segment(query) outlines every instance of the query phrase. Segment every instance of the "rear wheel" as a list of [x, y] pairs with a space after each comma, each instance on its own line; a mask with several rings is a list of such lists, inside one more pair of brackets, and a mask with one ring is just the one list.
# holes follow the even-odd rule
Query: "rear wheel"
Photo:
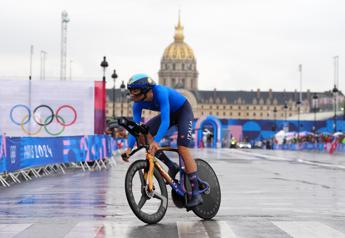
[[[202, 194], [203, 204], [200, 205], [194, 208], [193, 211], [196, 215], [203, 219], [212, 219], [217, 213], [219, 209], [221, 202], [221, 192], [219, 182], [217, 177], [214, 171], [210, 165], [205, 161], [200, 159], [196, 159], [195, 161], [197, 165], [197, 172], [199, 179], [205, 182], [209, 185], [209, 189]], [[199, 182], [200, 189], [203, 189], [201, 183]]]
[[144, 222], [150, 224], [154, 224], [159, 222], [164, 216], [166, 212], [168, 204], [168, 195], [166, 186], [165, 182], [155, 167], [154, 172], [153, 180], [154, 188], [150, 194], [147, 190], [146, 182], [144, 178], [144, 172], [148, 166], [146, 160], [140, 160], [131, 164], [127, 172], [125, 180], [125, 188], [127, 200], [132, 210], [137, 217]]

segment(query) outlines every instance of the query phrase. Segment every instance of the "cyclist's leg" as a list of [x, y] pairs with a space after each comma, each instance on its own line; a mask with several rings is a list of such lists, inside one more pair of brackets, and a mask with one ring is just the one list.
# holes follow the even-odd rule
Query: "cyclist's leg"
[[189, 148], [192, 141], [192, 125], [194, 118], [193, 112], [191, 106], [187, 100], [184, 105], [178, 111], [178, 112], [174, 114], [178, 116], [177, 117], [176, 123], [178, 128], [178, 136], [177, 140], [178, 148], [179, 152], [182, 157], [185, 164], [185, 170], [187, 174], [193, 173], [197, 171], [197, 167], [195, 162], [190, 152]]
[[199, 187], [197, 173], [197, 167], [195, 162], [190, 152], [189, 147], [191, 143], [192, 139], [192, 125], [194, 117], [191, 106], [187, 100], [181, 109], [181, 112], [178, 113], [177, 125], [178, 127], [178, 140], [177, 140], [179, 152], [183, 159], [185, 164], [185, 170], [188, 176], [192, 189], [192, 198], [188, 201], [186, 205], [187, 209], [190, 209], [196, 206], [202, 204], [203, 200], [199, 192]]
[[[178, 167], [179, 168], [177, 164], [173, 162], [168, 158], [164, 152], [160, 151], [158, 152], [157, 152], [155, 156], [165, 164], [169, 169], [169, 174], [173, 179], [178, 171]], [[153, 138], [152, 136], [156, 135], [157, 132], [161, 123], [161, 117], [162, 116], [158, 115], [149, 120], [146, 124], [147, 125], [149, 129], [149, 133], [148, 138], [149, 143], [152, 142]]]

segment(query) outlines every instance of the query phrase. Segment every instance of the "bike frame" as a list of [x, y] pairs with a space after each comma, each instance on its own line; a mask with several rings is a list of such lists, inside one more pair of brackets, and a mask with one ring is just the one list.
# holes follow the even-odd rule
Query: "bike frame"
[[[177, 149], [169, 147], [162, 147], [157, 150], [157, 152], [162, 151], [168, 151], [177, 153], [179, 157], [180, 171], [180, 182], [176, 183], [174, 179], [172, 179], [166, 171], [165, 171], [156, 158], [146, 151], [146, 159], [148, 162], [148, 170], [144, 172], [144, 178], [147, 183], [147, 188], [150, 193], [153, 191], [153, 175], [154, 167], [155, 169], [156, 167], [160, 174], [163, 178], [171, 187], [177, 194], [183, 197], [187, 194], [187, 193], [186, 189], [184, 185], [185, 181], [184, 163], [182, 157], [179, 153]], [[207, 190], [209, 189], [209, 185], [205, 182], [198, 178], [198, 181], [203, 184], [204, 184], [205, 188], [201, 190], [199, 190], [199, 193], [203, 193]], [[138, 151], [144, 147], [147, 151], [148, 149], [146, 144], [145, 146], [141, 146], [134, 150], [134, 153], [131, 153], [131, 155], [135, 154]], [[172, 163], [170, 159], [169, 158], [169, 163], [171, 162]]]
[[[153, 174], [155, 166], [163, 178], [171, 187], [177, 194], [183, 197], [187, 194], [186, 187], [185, 189], [184, 163], [181, 155], [179, 154], [178, 149], [169, 147], [162, 147], [157, 150], [157, 152], [162, 151], [168, 151], [177, 153], [179, 157], [180, 173], [180, 182], [176, 183], [162, 167], [156, 158], [148, 152], [149, 148], [149, 144], [147, 136], [149, 132], [148, 133], [148, 128], [143, 125], [139, 125], [134, 122], [122, 117], [118, 122], [131, 134], [135, 137], [138, 147], [131, 152], [129, 156], [131, 156], [143, 148], [145, 148], [146, 152], [146, 159], [148, 162], [148, 170], [144, 172], [144, 178], [147, 184], [147, 188], [149, 193], [153, 192]], [[203, 193], [209, 189], [209, 185], [198, 177], [198, 181], [206, 187], [198, 192]], [[139, 140], [139, 136], [143, 136], [145, 142], [141, 143]], [[173, 163], [172, 162], [169, 158], [169, 163]]]

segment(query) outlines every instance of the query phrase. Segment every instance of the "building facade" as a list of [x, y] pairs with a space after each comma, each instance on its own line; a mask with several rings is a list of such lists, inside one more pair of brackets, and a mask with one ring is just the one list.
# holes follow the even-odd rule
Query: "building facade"
[[[297, 115], [301, 115], [315, 112], [334, 111], [334, 96], [331, 91], [321, 92], [312, 92], [309, 90], [305, 91], [300, 94], [297, 90], [293, 91], [274, 91], [270, 89], [266, 91], [259, 89], [247, 91], [224, 91], [215, 89], [211, 90], [198, 90], [198, 74], [196, 57], [192, 49], [184, 40], [183, 26], [179, 17], [177, 26], [175, 28], [174, 40], [164, 51], [160, 64], [160, 68], [158, 74], [158, 80], [159, 84], [175, 88], [183, 94], [190, 101], [196, 119], [203, 118], [210, 116], [219, 120], [254, 120], [285, 121], [293, 118]], [[132, 117], [132, 113], [131, 109], [132, 105], [125, 93], [117, 89], [115, 92], [115, 108], [113, 108], [112, 96], [113, 90], [108, 90], [107, 93], [108, 98], [107, 102], [107, 116], [111, 118], [114, 110], [115, 117], [122, 116]], [[155, 112], [144, 110], [142, 115], [145, 121], [158, 114]], [[339, 112], [344, 100], [343, 94], [339, 92], [336, 98]], [[317, 101], [312, 99], [317, 95]]]

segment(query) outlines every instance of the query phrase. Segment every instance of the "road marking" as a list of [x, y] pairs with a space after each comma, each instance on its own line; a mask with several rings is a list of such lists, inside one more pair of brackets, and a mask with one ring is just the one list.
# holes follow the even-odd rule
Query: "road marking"
[[0, 224], [0, 238], [10, 238], [14, 237], [32, 225], [33, 224]]
[[204, 238], [209, 238], [209, 237], [204, 226], [202, 222], [177, 222], [178, 236], [180, 238], [189, 238], [193, 237]]
[[217, 238], [236, 238], [236, 235], [226, 221], [205, 221], [203, 223], [210, 237]]
[[76, 225], [65, 237], [66, 238], [93, 238], [114, 237], [126, 237], [128, 236], [128, 232], [131, 227], [133, 227], [133, 224], [115, 223], [108, 222], [104, 223], [96, 222], [89, 221], [91, 222], [81, 222]]
[[342, 233], [324, 224], [317, 222], [272, 222], [272, 223], [291, 236], [295, 238], [323, 238], [327, 237], [338, 238], [345, 238], [345, 234]]

